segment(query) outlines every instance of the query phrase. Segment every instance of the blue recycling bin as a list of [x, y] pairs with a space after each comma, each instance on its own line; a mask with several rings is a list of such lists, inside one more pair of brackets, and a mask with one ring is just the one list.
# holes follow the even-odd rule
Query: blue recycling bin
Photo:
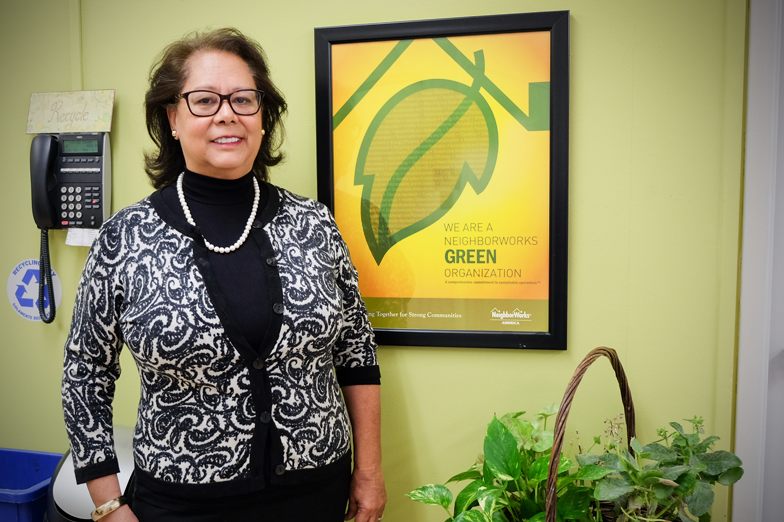
[[47, 496], [47, 490], [53, 474], [63, 454], [0, 448], [0, 522], [41, 522], [46, 508]]

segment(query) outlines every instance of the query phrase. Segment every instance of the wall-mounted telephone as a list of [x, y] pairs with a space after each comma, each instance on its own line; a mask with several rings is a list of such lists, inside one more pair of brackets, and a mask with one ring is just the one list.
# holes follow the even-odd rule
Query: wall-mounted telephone
[[[48, 229], [97, 228], [109, 217], [111, 189], [111, 157], [108, 133], [62, 133], [58, 134], [39, 134], [33, 138], [30, 157], [32, 204], [33, 217], [37, 226], [42, 230], [39, 295], [39, 312], [43, 321], [49, 323], [54, 320], [55, 310], [48, 246]], [[44, 290], [47, 286], [49, 295], [50, 315], [45, 315], [44, 300]]]

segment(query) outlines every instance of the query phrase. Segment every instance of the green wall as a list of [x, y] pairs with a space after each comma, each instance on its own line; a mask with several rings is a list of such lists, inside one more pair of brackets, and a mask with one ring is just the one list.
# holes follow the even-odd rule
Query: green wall
[[[570, 375], [585, 353], [599, 344], [617, 348], [632, 386], [641, 438], [650, 442], [656, 428], [695, 414], [706, 416], [708, 429], [722, 437], [721, 447], [730, 448], [734, 382], [746, 20], [746, 0], [577, 1], [491, 0], [399, 0], [391, 2], [293, 0], [288, 2], [177, 0], [29, 0], [0, 6], [0, 88], [5, 107], [0, 133], [5, 186], [0, 193], [0, 218], [3, 222], [0, 273], [4, 279], [19, 261], [38, 257], [38, 233], [30, 216], [28, 162], [31, 137], [24, 133], [30, 93], [79, 89], [116, 89], [112, 144], [114, 174], [112, 204], [115, 210], [134, 202], [152, 191], [141, 169], [141, 151], [150, 144], [144, 128], [142, 102], [148, 70], [154, 56], [166, 44], [196, 27], [234, 25], [259, 40], [269, 54], [273, 75], [289, 102], [287, 162], [273, 172], [273, 182], [307, 196], [316, 197], [313, 38], [313, 27], [550, 10], [571, 9], [571, 133], [568, 351], [558, 352], [381, 346], [384, 460], [389, 498], [387, 520], [442, 521], [440, 509], [413, 503], [402, 495], [423, 483], [440, 482], [471, 464], [480, 448], [484, 429], [494, 412], [533, 410], [560, 399]], [[54, 325], [26, 322], [6, 302], [0, 305], [0, 446], [62, 452], [67, 444], [60, 412], [59, 386], [62, 352], [86, 248], [64, 246], [65, 232], [51, 232], [53, 266], [61, 277], [64, 297]], [[573, 404], [567, 441], [578, 428], [586, 440], [603, 432], [603, 420], [620, 412], [621, 404], [609, 365], [600, 360], [587, 374]], [[126, 354], [114, 412], [120, 424], [134, 423], [139, 381], [131, 359]], [[715, 521], [727, 520], [729, 496], [720, 488], [713, 512]]]

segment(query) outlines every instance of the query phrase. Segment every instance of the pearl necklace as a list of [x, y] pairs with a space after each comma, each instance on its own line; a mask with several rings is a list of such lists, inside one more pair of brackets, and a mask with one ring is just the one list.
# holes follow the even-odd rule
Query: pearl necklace
[[[228, 247], [216, 247], [204, 238], [204, 242], [207, 248], [212, 251], [218, 253], [229, 253], [238, 249], [247, 239], [256, 216], [260, 199], [260, 191], [258, 183], [254, 176], [253, 181], [255, 193], [252, 211], [241, 237], [232, 245]], [[177, 188], [179, 200], [187, 221], [191, 225], [195, 227], [196, 225], [186, 201], [182, 187], [184, 172], [179, 175], [177, 182]]]

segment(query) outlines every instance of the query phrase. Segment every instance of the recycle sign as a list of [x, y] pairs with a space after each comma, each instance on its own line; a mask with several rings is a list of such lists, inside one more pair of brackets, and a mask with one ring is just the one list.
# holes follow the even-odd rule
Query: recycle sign
[[[9, 275], [7, 282], [7, 293], [10, 304], [19, 315], [30, 321], [41, 321], [38, 308], [39, 284], [43, 283], [38, 259], [28, 259], [17, 264]], [[52, 268], [52, 283], [54, 287], [55, 303], [55, 309], [59, 308], [62, 295], [62, 289], [60, 279]], [[45, 287], [44, 298], [44, 306], [48, 310], [50, 306], [47, 289]]]

